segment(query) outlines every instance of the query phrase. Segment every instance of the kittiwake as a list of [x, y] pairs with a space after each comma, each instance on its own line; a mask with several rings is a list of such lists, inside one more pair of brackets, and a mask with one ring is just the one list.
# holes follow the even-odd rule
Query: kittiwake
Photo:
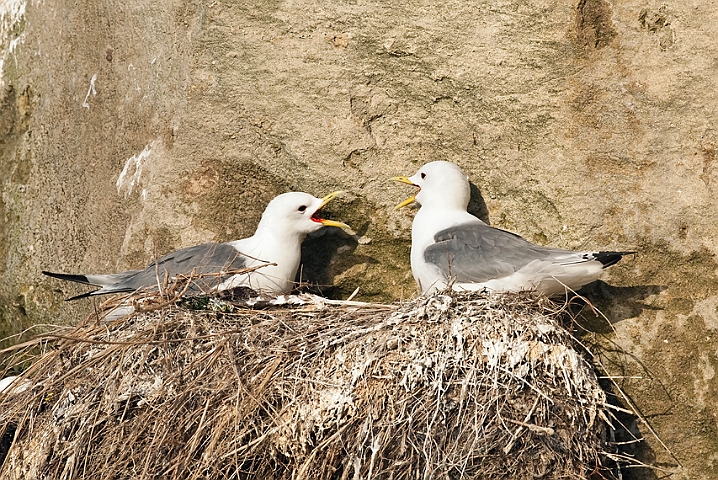
[[[320, 199], [303, 192], [290, 192], [276, 196], [267, 206], [253, 236], [244, 239], [222, 243], [208, 243], [186, 248], [164, 255], [143, 270], [133, 270], [112, 274], [90, 274], [76, 275], [42, 271], [46, 275], [64, 280], [102, 287], [96, 290], [68, 299], [72, 300], [90, 296], [136, 291], [140, 289], [157, 289], [167, 281], [173, 281], [179, 276], [187, 276], [193, 280], [186, 293], [197, 293], [243, 286], [247, 286], [259, 292], [282, 293], [292, 290], [300, 262], [302, 242], [307, 234], [318, 230], [325, 226], [349, 228], [343, 223], [318, 217], [319, 210], [341, 192], [334, 192]], [[241, 271], [253, 267], [260, 267], [251, 272]]]
[[428, 293], [451, 286], [455, 290], [486, 290], [502, 292], [534, 291], [547, 295], [562, 294], [596, 280], [605, 268], [618, 262], [623, 256], [635, 252], [612, 252], [572, 251], [545, 247], [533, 244], [513, 233], [492, 227], [467, 212], [470, 195], [469, 179], [457, 165], [442, 160], [425, 164], [413, 177], [392, 177], [397, 181], [419, 187], [418, 193], [396, 206], [397, 210], [415, 201], [421, 205], [413, 221], [412, 228], [411, 266], [413, 275], [421, 292]]

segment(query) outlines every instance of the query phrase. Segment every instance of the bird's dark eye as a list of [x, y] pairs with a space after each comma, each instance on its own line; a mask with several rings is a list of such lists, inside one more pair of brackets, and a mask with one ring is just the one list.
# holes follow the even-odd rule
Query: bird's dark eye
[[420, 176], [421, 176], [422, 179], [425, 179], [426, 178], [426, 174], [422, 172]]
[[298, 211], [303, 213], [307, 208], [308, 207], [303, 205], [298, 208]]

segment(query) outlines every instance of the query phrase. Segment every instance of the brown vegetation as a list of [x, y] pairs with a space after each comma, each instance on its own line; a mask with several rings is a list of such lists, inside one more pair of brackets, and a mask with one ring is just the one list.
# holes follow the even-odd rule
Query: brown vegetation
[[358, 478], [584, 478], [599, 471], [608, 479], [606, 448], [607, 401], [591, 365], [580, 355], [576, 340], [557, 322], [562, 310], [549, 301], [524, 295], [462, 296], [437, 295], [396, 306], [333, 301], [305, 294], [264, 301], [265, 309], [247, 309], [247, 296], [225, 295], [225, 299], [202, 297], [108, 322], [89, 319], [80, 327], [44, 336], [44, 351], [23, 376], [33, 384], [15, 383], [15, 390], [0, 396], [0, 424], [6, 437], [15, 439], [5, 454], [2, 478], [290, 478], [335, 479]]

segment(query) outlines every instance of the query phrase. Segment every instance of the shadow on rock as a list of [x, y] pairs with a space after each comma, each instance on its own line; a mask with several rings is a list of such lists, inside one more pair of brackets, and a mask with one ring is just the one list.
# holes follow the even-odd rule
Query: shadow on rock
[[[633, 458], [646, 465], [656, 465], [656, 453], [650, 444], [643, 439], [647, 429], [639, 420], [638, 413], [633, 414], [626, 411], [636, 408], [627, 403], [627, 397], [634, 406], [638, 403], [628, 397], [627, 391], [631, 391], [630, 384], [635, 381], [651, 382], [656, 395], [664, 395], [667, 411], [657, 415], [669, 415], [674, 402], [669, 392], [659, 379], [648, 368], [639, 357], [623, 349], [611, 340], [614, 329], [613, 325], [626, 319], [638, 317], [645, 310], [659, 310], [648, 302], [648, 298], [667, 289], [665, 285], [646, 285], [626, 287], [612, 286], [600, 280], [587, 285], [577, 292], [582, 296], [572, 299], [570, 307], [576, 332], [603, 368], [607, 367], [613, 377], [604, 377], [600, 383], [608, 395], [609, 402], [624, 410], [612, 410], [612, 428], [608, 433], [608, 447], [612, 446], [615, 453]], [[641, 468], [633, 467], [622, 470], [620, 478], [624, 480], [655, 480], [660, 478], [654, 469], [649, 467]], [[608, 341], [596, 341], [594, 335], [584, 336], [594, 333]], [[662, 465], [662, 467], [673, 468], [678, 465]]]
[[373, 264], [377, 261], [371, 257], [353, 254], [360, 241], [358, 241], [368, 229], [370, 222], [365, 222], [357, 231], [356, 235], [351, 235], [338, 228], [326, 228], [308, 235], [302, 246], [301, 264], [296, 281], [304, 290], [330, 298], [335, 298], [348, 295], [352, 292], [340, 292], [333, 284], [333, 280], [336, 275], [357, 264]]
[[585, 298], [598, 312], [588, 306], [583, 299], [577, 298], [572, 300], [572, 313], [581, 315], [580, 327], [588, 332], [601, 333], [609, 333], [613, 331], [612, 325], [625, 319], [638, 317], [644, 310], [656, 310], [661, 308], [644, 303], [648, 297], [659, 294], [668, 287], [657, 285], [648, 285], [625, 287], [612, 286], [603, 281], [598, 280], [580, 289], [577, 293]]
[[[644, 436], [640, 429], [637, 415], [620, 412], [613, 412], [612, 428], [607, 429], [607, 446], [609, 450], [618, 455], [631, 458], [646, 465], [655, 465], [656, 455], [652, 447], [644, 440]], [[647, 466], [641, 467], [635, 465], [629, 468], [621, 468], [618, 478], [622, 480], [655, 480], [659, 478], [655, 470]], [[616, 393], [614, 386], [602, 380], [604, 390], [608, 393]], [[619, 401], [618, 406], [625, 408]], [[594, 477], [598, 479], [607, 477]]]
[[477, 186], [470, 182], [470, 187], [471, 195], [467, 211], [481, 220], [489, 225], [489, 212], [486, 204], [480, 191]]

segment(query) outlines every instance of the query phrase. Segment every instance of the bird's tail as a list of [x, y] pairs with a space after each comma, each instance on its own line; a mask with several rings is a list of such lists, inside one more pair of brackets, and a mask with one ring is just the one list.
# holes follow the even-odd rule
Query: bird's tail
[[606, 268], [618, 262], [625, 255], [631, 255], [637, 253], [633, 251], [628, 251], [626, 252], [599, 252], [594, 255], [594, 259], [598, 261], [602, 264], [603, 268]]
[[69, 274], [59, 273], [55, 273], [47, 271], [42, 271], [42, 274], [55, 278], [63, 280], [75, 282], [90, 285], [98, 285], [90, 281], [86, 275]]
[[[42, 271], [43, 274], [58, 279], [80, 283], [88, 285], [99, 286], [97, 282], [93, 281], [85, 275], [67, 274], [50, 272], [46, 271]], [[94, 291], [88, 292], [66, 299], [66, 301], [71, 301], [79, 299], [89, 297], [99, 290]]]
[[85, 275], [57, 273], [45, 271], [42, 271], [43, 274], [51, 277], [83, 284], [102, 287], [101, 289], [88, 292], [66, 299], [66, 301], [70, 301], [97, 295], [133, 291], [134, 289], [129, 287], [117, 286], [117, 283], [131, 277], [140, 271], [135, 270], [113, 274], [89, 274]]
[[132, 277], [141, 271], [137, 270], [130, 270], [125, 272], [110, 274], [85, 274], [87, 275], [73, 274], [55, 273], [46, 271], [42, 271], [43, 274], [52, 277], [60, 279], [89, 285], [105, 287], [109, 286], [113, 286], [120, 282]]

